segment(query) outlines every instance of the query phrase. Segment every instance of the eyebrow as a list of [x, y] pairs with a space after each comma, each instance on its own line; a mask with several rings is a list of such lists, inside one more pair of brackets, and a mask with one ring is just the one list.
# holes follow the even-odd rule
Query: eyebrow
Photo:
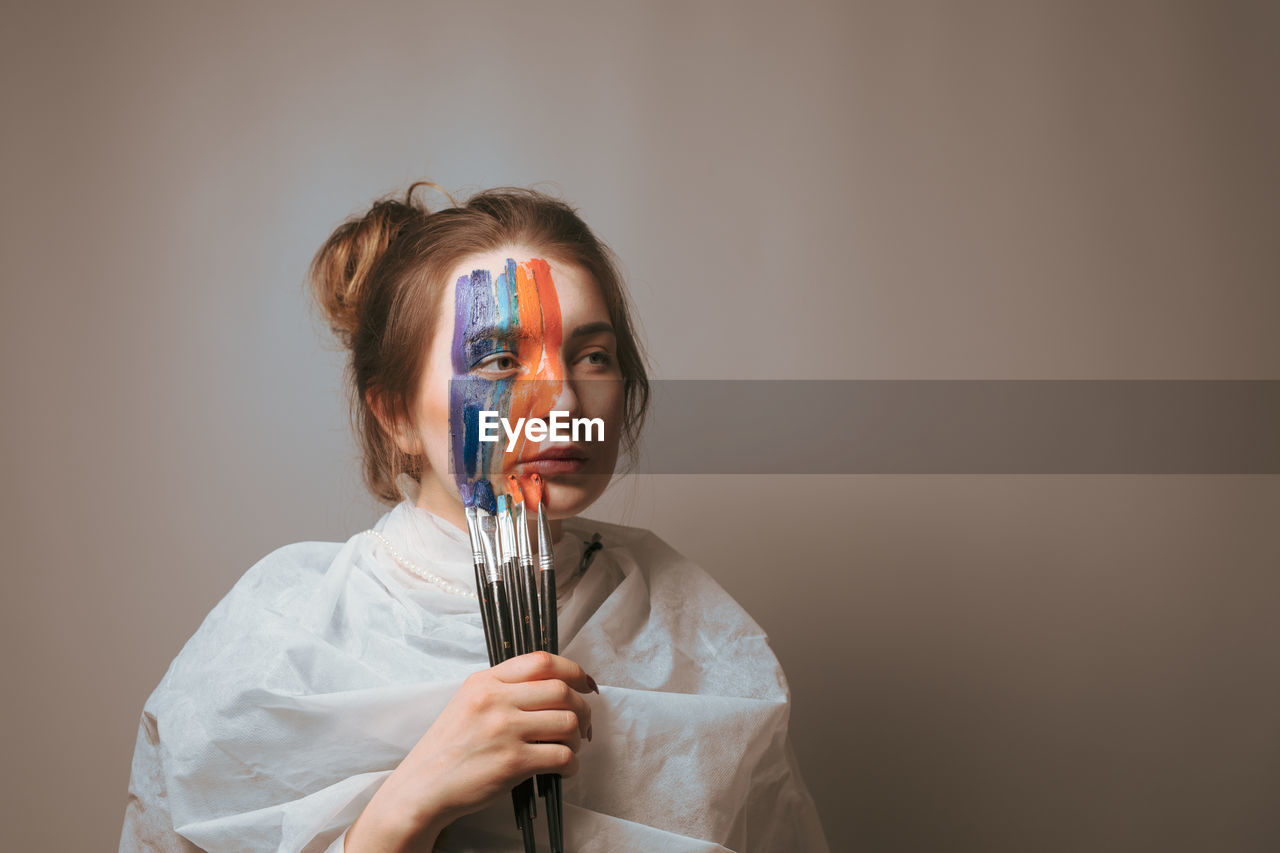
[[[512, 326], [502, 325], [487, 325], [470, 330], [465, 339], [465, 343], [469, 345], [483, 340], [504, 340], [535, 341], [541, 339], [541, 335], [530, 329], [517, 325]], [[571, 340], [602, 333], [607, 333], [616, 336], [614, 328], [609, 321], [596, 321], [577, 326], [567, 337]]]
[[583, 337], [599, 333], [606, 332], [616, 337], [616, 333], [611, 323], [607, 321], [597, 321], [577, 326], [568, 337], [571, 339]]
[[489, 325], [470, 330], [465, 339], [465, 343], [470, 344], [480, 341], [492, 339], [530, 341], [539, 339], [540, 336], [529, 329], [516, 325]]

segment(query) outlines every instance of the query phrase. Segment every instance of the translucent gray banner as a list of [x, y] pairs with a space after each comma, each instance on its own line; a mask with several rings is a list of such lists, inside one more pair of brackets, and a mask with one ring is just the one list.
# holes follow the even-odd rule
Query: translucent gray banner
[[849, 380], [781, 380], [763, 381], [663, 380], [653, 382], [651, 407], [633, 472], [650, 474], [1280, 474], [1280, 380]]

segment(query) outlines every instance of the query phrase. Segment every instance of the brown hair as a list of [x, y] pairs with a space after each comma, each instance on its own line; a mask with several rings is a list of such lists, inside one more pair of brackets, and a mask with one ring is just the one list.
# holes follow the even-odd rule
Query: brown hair
[[[391, 505], [403, 499], [395, 480], [403, 472], [420, 479], [424, 457], [405, 453], [381, 424], [370, 403], [377, 399], [382, 415], [393, 423], [403, 423], [414, 406], [418, 381], [448, 274], [468, 255], [495, 250], [512, 243], [529, 245], [550, 259], [576, 265], [589, 273], [600, 288], [616, 333], [618, 363], [624, 382], [623, 449], [633, 453], [650, 397], [643, 351], [633, 332], [629, 304], [614, 254], [588, 227], [569, 204], [532, 189], [498, 187], [474, 194], [462, 205], [432, 181], [417, 181], [401, 197], [389, 196], [375, 201], [366, 213], [348, 219], [324, 242], [311, 263], [308, 282], [330, 328], [348, 352], [347, 377], [353, 426], [362, 445], [363, 475], [367, 487], [380, 500]], [[418, 186], [431, 186], [450, 199], [453, 206], [432, 212], [413, 195]]]

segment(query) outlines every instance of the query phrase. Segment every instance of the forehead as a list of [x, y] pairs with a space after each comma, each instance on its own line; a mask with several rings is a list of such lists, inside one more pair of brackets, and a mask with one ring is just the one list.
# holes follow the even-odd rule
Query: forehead
[[451, 337], [455, 319], [455, 309], [459, 286], [466, 290], [475, 272], [485, 270], [491, 282], [508, 273], [508, 259], [519, 265], [534, 259], [546, 260], [565, 325], [569, 325], [572, 319], [584, 322], [608, 317], [607, 305], [594, 278], [577, 264], [568, 263], [546, 256], [527, 246], [510, 246], [502, 249], [469, 255], [460, 260], [450, 272], [440, 305], [438, 337]]

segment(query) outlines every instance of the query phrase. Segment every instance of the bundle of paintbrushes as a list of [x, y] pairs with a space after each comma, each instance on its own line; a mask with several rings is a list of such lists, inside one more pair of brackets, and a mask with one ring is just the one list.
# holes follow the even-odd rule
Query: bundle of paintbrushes
[[[550, 530], [543, 503], [543, 482], [535, 473], [524, 488], [514, 474], [506, 479], [507, 494], [495, 495], [491, 482], [481, 479], [462, 492], [472, 547], [477, 591], [491, 667], [516, 655], [542, 650], [559, 654], [555, 579]], [[553, 853], [564, 853], [560, 774], [537, 775], [537, 794], [544, 797], [550, 845]], [[512, 790], [517, 825], [523, 834], [525, 850], [530, 853], [537, 850], [532, 827], [536, 811], [533, 779], [527, 779]], [[536, 522], [538, 546], [536, 571], [529, 533], [529, 525]]]

